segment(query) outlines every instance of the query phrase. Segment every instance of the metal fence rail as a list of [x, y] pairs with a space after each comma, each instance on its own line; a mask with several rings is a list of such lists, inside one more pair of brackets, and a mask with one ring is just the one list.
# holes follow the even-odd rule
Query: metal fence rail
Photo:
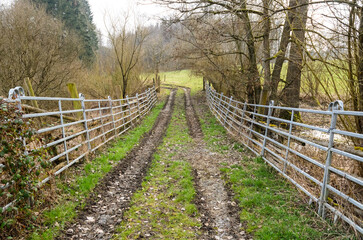
[[[259, 105], [240, 102], [215, 91], [207, 83], [206, 90], [207, 101], [211, 111], [225, 128], [234, 135], [248, 148], [258, 156], [260, 156], [270, 165], [291, 182], [300, 190], [310, 197], [310, 203], [316, 202], [319, 215], [325, 218], [328, 214], [334, 218], [334, 223], [339, 217], [353, 227], [355, 231], [363, 235], [363, 179], [356, 170], [363, 166], [363, 152], [355, 150], [353, 142], [363, 141], [363, 134], [346, 131], [338, 129], [342, 122], [353, 116], [363, 116], [363, 112], [344, 111], [342, 101], [337, 101], [329, 105], [329, 110], [325, 111], [274, 106], [273, 102], [268, 105]], [[288, 120], [278, 117], [280, 111], [287, 111], [292, 117]], [[295, 119], [300, 115], [310, 123], [304, 123]], [[317, 125], [316, 122], [323, 122]]]
[[[157, 100], [155, 85], [144, 92], [133, 97], [126, 96], [126, 98], [114, 100], [109, 97], [106, 99], [86, 99], [83, 94], [79, 94], [79, 98], [34, 97], [24, 96], [24, 91], [20, 88], [11, 89], [9, 93], [9, 102], [16, 102], [19, 109], [25, 108], [28, 101], [36, 101], [41, 106], [48, 106], [49, 110], [43, 110], [37, 113], [25, 113], [21, 116], [25, 119], [31, 119], [34, 126], [37, 130], [36, 133], [43, 142], [41, 144], [32, 142], [23, 142], [27, 152], [36, 149], [42, 148], [47, 150], [49, 161], [53, 163], [54, 168], [52, 174], [41, 179], [40, 184], [41, 185], [47, 182], [53, 177], [58, 175], [89, 154], [93, 152], [111, 140], [124, 133], [131, 128], [152, 109]], [[1, 201], [3, 212], [9, 207], [13, 205], [14, 201], [7, 199]], [[0, 188], [4, 190], [10, 186], [8, 185], [0, 184]], [[80, 105], [80, 109], [75, 108]], [[5, 167], [0, 164], [0, 168]]]

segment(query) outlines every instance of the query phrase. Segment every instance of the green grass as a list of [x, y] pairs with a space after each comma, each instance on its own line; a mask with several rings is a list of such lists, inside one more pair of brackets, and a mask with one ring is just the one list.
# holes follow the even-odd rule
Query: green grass
[[64, 174], [57, 182], [57, 186], [61, 194], [56, 205], [53, 206], [52, 209], [43, 212], [41, 216], [42, 227], [34, 232], [29, 238], [33, 240], [38, 240], [52, 239], [57, 236], [66, 223], [72, 220], [76, 215], [75, 209], [79, 206], [83, 206], [85, 199], [94, 188], [98, 182], [105, 174], [111, 170], [114, 165], [124, 157], [138, 142], [142, 135], [151, 129], [165, 102], [162, 102], [157, 104], [151, 112], [142, 122], [142, 124], [131, 130], [121, 137], [103, 154], [84, 165], [82, 170], [71, 180], [71, 183], [66, 183]]
[[242, 210], [240, 217], [241, 221], [246, 223], [248, 232], [253, 234], [255, 239], [329, 239], [333, 238], [346, 239], [350, 239], [351, 236], [345, 236], [344, 232], [338, 230], [316, 216], [311, 208], [300, 200], [301, 196], [286, 180], [281, 177], [272, 169], [266, 165], [262, 159], [258, 158], [245, 158], [243, 164], [221, 169], [225, 174], [226, 180], [230, 183]]
[[[325, 88], [328, 93], [334, 97], [344, 98], [348, 93], [348, 89], [347, 72], [339, 68], [328, 65], [326, 66], [320, 62], [308, 62], [309, 66], [305, 66], [302, 70], [301, 91], [301, 95], [311, 94], [311, 85], [319, 80], [320, 82], [318, 89], [318, 94], [322, 96], [326, 96]], [[191, 88], [191, 94], [193, 95], [202, 89], [203, 85], [202, 76], [194, 76], [190, 70], [180, 70], [182, 71], [161, 72], [161, 83], [165, 83], [185, 86]], [[286, 80], [288, 64], [284, 63], [282, 67], [281, 75], [281, 79]], [[331, 63], [341, 67], [347, 68], [346, 62], [342, 62], [336, 60], [331, 62]], [[280, 82], [278, 88], [280, 92], [284, 87], [284, 82]], [[261, 76], [261, 85], [264, 81], [263, 76]], [[262, 66], [260, 64], [258, 67], [261, 72]], [[271, 64], [271, 73], [273, 69], [273, 64]], [[166, 82], [164, 82], [164, 76], [166, 76]], [[313, 71], [316, 75], [312, 74]]]
[[[238, 165], [230, 166], [226, 163], [222, 169], [223, 175], [226, 182], [229, 183], [242, 210], [240, 213], [241, 222], [246, 226], [246, 231], [252, 235], [254, 239], [352, 239], [353, 236], [337, 227], [329, 225], [328, 223], [317, 216], [309, 205], [302, 201], [302, 195], [285, 179], [279, 176], [277, 172], [265, 164], [263, 160], [259, 158], [251, 158], [245, 157], [243, 161]], [[239, 152], [245, 152], [243, 146], [238, 143], [228, 143], [226, 132], [223, 128], [206, 108], [206, 106], [197, 106], [197, 112], [201, 112], [201, 125], [204, 135], [204, 139], [213, 150], [218, 150], [223, 153], [227, 149]]]
[[[180, 71], [164, 72], [160, 74], [162, 77], [161, 83], [179, 85], [191, 88], [191, 95], [195, 94], [203, 89], [203, 78], [200, 76], [194, 76], [190, 70], [182, 70]], [[166, 82], [164, 82], [164, 74], [166, 77]]]
[[[339, 66], [340, 68], [331, 66], [332, 65], [326, 65], [320, 62], [316, 61], [312, 61], [305, 65], [302, 70], [301, 87], [301, 95], [312, 94], [311, 90], [315, 88], [313, 84], [318, 83], [318, 94], [325, 97], [326, 95], [326, 91], [333, 96], [342, 98], [349, 94], [348, 89], [348, 74], [342, 68], [348, 68], [346, 61], [332, 60], [331, 59], [330, 63]], [[286, 79], [288, 67], [288, 63], [286, 61], [282, 67], [281, 76], [280, 76], [283, 81], [280, 82], [278, 88], [280, 92], [284, 88], [285, 84], [284, 82]], [[262, 66], [258, 64], [259, 72], [263, 71], [262, 70]], [[264, 82], [264, 78], [265, 77], [261, 76], [261, 84], [265, 83]], [[271, 63], [271, 73], [272, 73], [274, 65]]]
[[[119, 234], [115, 236], [115, 239], [133, 239], [146, 238], [150, 237], [154, 239], [196, 239], [200, 226], [197, 209], [193, 201], [196, 193], [193, 184], [192, 170], [190, 164], [179, 154], [188, 151], [188, 147], [192, 141], [188, 133], [188, 129], [185, 117], [184, 102], [179, 100], [176, 103], [172, 119], [162, 144], [154, 155], [154, 159], [146, 177], [142, 184], [142, 189], [135, 194], [132, 199], [131, 208], [124, 214], [124, 220], [118, 230]], [[176, 98], [182, 98], [182, 93], [180, 89]]]

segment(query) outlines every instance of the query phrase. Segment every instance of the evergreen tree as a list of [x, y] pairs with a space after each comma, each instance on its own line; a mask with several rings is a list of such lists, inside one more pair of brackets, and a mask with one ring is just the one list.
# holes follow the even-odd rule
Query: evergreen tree
[[83, 50], [79, 57], [87, 64], [91, 64], [95, 58], [94, 52], [98, 47], [98, 42], [96, 30], [95, 26], [93, 23], [93, 18], [88, 1], [86, 0], [31, 0], [39, 6], [44, 6], [48, 13], [61, 20], [69, 31], [74, 31], [79, 37], [83, 46]]

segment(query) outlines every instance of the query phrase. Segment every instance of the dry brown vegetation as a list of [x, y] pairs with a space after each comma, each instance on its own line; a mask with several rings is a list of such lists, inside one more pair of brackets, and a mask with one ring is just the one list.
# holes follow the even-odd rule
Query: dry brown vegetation
[[1, 94], [7, 96], [9, 89], [18, 86], [24, 86], [24, 79], [28, 77], [31, 79], [34, 91], [37, 96], [52, 95], [65, 85], [65, 83], [76, 79], [82, 64], [78, 58], [78, 54], [80, 50], [77, 38], [73, 34], [65, 32], [62, 23], [55, 19], [47, 15], [44, 9], [37, 9], [32, 5], [25, 1], [16, 1], [10, 8], [0, 9], [0, 64], [1, 72], [0, 76], [1, 88]]
[[[351, 2], [345, 1], [333, 2], [329, 1], [317, 2], [311, 2], [303, 0], [271, 0], [249, 1], [214, 0], [205, 1], [183, 0], [153, 0], [158, 3], [174, 10], [175, 14], [169, 22], [175, 25], [174, 36], [181, 42], [176, 49], [176, 56], [192, 62], [191, 67], [194, 71], [203, 75], [212, 83], [214, 88], [243, 101], [265, 104], [270, 100], [274, 100], [275, 104], [291, 107], [299, 107], [303, 96], [315, 106], [326, 109], [328, 103], [338, 99], [344, 100], [345, 108], [356, 111], [362, 111], [363, 101], [363, 26], [362, 1], [358, 0]], [[345, 129], [362, 133], [363, 117], [346, 118]], [[289, 120], [289, 113], [281, 110], [280, 116]], [[356, 146], [362, 146], [363, 140], [355, 141]]]

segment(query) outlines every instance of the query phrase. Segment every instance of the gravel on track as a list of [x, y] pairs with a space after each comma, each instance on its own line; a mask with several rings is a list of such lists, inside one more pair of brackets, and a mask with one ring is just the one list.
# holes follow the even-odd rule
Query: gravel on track
[[175, 90], [173, 90], [170, 95], [167, 102], [158, 117], [153, 127], [141, 140], [138, 146], [136, 147], [98, 183], [91, 195], [87, 198], [86, 203], [84, 208], [79, 210], [77, 218], [67, 226], [58, 239], [95, 239], [104, 240], [112, 238], [116, 227], [120, 224], [124, 212], [128, 209], [131, 198], [134, 192], [140, 187], [145, 174], [150, 164], [152, 157], [158, 146], [162, 141], [171, 118], [175, 99]]
[[193, 106], [189, 88], [183, 88], [185, 95], [185, 101], [186, 115], [189, 128], [190, 134], [195, 140], [195, 145], [190, 151], [189, 160], [194, 170], [197, 199], [198, 207], [202, 215], [207, 216], [208, 221], [203, 221], [203, 229], [209, 231], [200, 239], [249, 239], [246, 233], [241, 230], [242, 226], [239, 219], [239, 211], [238, 204], [232, 199], [233, 197], [222, 179], [222, 175], [220, 171], [221, 163], [223, 163], [231, 161], [221, 154], [210, 151], [203, 139], [203, 133], [197, 115]]

